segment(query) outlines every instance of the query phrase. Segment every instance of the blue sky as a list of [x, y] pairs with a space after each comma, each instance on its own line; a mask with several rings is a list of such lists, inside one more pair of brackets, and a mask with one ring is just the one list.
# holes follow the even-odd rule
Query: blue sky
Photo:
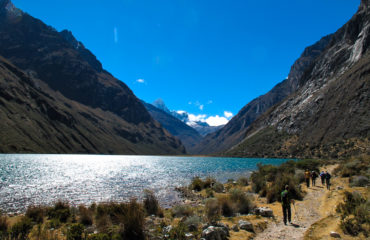
[[251, 100], [265, 93], [288, 75], [291, 66], [306, 47], [314, 43], [324, 36], [334, 32], [350, 19], [359, 6], [360, 0], [227, 0], [146, 0], [32, 0], [13, 0], [12, 2], [19, 8], [59, 30], [68, 29], [89, 49], [93, 52], [102, 63], [104, 68], [128, 85], [138, 97], [149, 103], [161, 97], [171, 110], [184, 110], [203, 120], [212, 117], [214, 124], [222, 122], [226, 111], [234, 115]]

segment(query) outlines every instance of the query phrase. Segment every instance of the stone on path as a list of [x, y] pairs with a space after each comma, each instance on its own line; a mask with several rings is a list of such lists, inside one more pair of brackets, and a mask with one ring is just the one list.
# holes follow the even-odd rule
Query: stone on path
[[240, 220], [239, 223], [239, 228], [250, 232], [254, 232], [253, 225], [253, 224], [248, 221]]
[[336, 238], [341, 238], [340, 234], [336, 232], [332, 231], [331, 230], [330, 235], [331, 237]]
[[203, 230], [202, 234], [202, 238], [204, 238], [206, 240], [227, 240], [228, 238], [228, 232], [222, 227], [209, 226], [209, 227], [204, 230]]
[[258, 215], [265, 217], [272, 217], [274, 216], [273, 213], [272, 209], [271, 209], [267, 207], [259, 207], [255, 209], [255, 214]]

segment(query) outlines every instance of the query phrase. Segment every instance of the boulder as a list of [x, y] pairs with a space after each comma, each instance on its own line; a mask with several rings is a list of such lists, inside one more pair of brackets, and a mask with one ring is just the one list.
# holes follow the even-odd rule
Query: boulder
[[332, 231], [331, 230], [330, 235], [331, 237], [336, 238], [341, 238], [340, 234], [336, 232]]
[[185, 233], [185, 235], [186, 239], [190, 239], [194, 237], [195, 236], [191, 233]]
[[226, 229], [222, 227], [209, 226], [207, 229], [203, 230], [202, 234], [202, 238], [203, 238], [206, 240], [227, 240], [228, 238], [228, 232], [224, 230]]
[[239, 228], [250, 232], [254, 232], [253, 224], [248, 221], [240, 220], [239, 223]]
[[255, 209], [255, 214], [258, 215], [265, 217], [272, 217], [274, 216], [273, 213], [272, 209], [265, 207], [259, 207]]
[[172, 225], [170, 225], [163, 228], [163, 233], [165, 234], [169, 233], [172, 229], [173, 228]]
[[239, 229], [238, 225], [234, 224], [231, 228], [234, 232], [238, 232], [239, 230]]

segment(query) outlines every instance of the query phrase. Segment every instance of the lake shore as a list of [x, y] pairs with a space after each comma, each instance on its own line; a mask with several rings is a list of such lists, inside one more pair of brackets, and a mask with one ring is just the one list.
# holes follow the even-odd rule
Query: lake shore
[[[336, 211], [337, 206], [342, 202], [346, 192], [358, 191], [368, 199], [369, 193], [369, 187], [350, 187], [348, 177], [342, 177], [343, 173], [338, 170], [339, 163], [319, 167], [319, 171], [323, 169], [336, 173], [332, 180], [332, 189], [328, 190], [319, 183], [315, 186], [307, 188], [304, 184], [298, 184], [303, 196], [302, 200], [296, 202], [292, 218], [295, 225], [285, 226], [282, 222], [281, 204], [254, 192], [256, 183], [250, 181], [255, 175], [248, 179], [231, 180], [225, 184], [220, 184], [212, 179], [193, 179], [189, 186], [179, 189], [184, 198], [183, 202], [173, 207], [164, 209], [160, 207], [154, 193], [147, 192], [143, 203], [135, 201], [120, 203], [95, 204], [88, 206], [74, 207], [62, 202], [58, 203], [51, 207], [36, 207], [28, 210], [26, 214], [14, 216], [2, 216], [2, 220], [7, 219], [9, 234], [18, 223], [29, 226], [28, 236], [32, 239], [66, 239], [74, 234], [92, 239], [119, 239], [125, 234], [131, 234], [123, 231], [136, 231], [135, 226], [120, 229], [121, 224], [126, 225], [130, 222], [134, 222], [137, 227], [141, 227], [142, 238], [135, 237], [130, 239], [199, 239], [203, 237], [208, 240], [207, 233], [217, 234], [224, 239], [236, 240], [250, 239], [329, 239], [332, 231], [337, 233], [344, 239], [359, 239], [364, 236], [361, 231], [357, 237], [346, 234], [340, 226], [340, 218], [341, 214]], [[262, 214], [255, 211], [262, 208], [267, 212]], [[261, 167], [258, 171], [265, 171]], [[269, 215], [271, 209], [273, 216]], [[278, 166], [271, 169], [279, 169]]]

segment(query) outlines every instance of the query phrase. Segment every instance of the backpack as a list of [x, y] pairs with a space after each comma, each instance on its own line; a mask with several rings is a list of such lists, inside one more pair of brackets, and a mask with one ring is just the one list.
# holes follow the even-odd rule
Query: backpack
[[283, 205], [289, 205], [289, 196], [288, 196], [289, 194], [287, 190], [284, 190], [281, 194], [281, 200]]

